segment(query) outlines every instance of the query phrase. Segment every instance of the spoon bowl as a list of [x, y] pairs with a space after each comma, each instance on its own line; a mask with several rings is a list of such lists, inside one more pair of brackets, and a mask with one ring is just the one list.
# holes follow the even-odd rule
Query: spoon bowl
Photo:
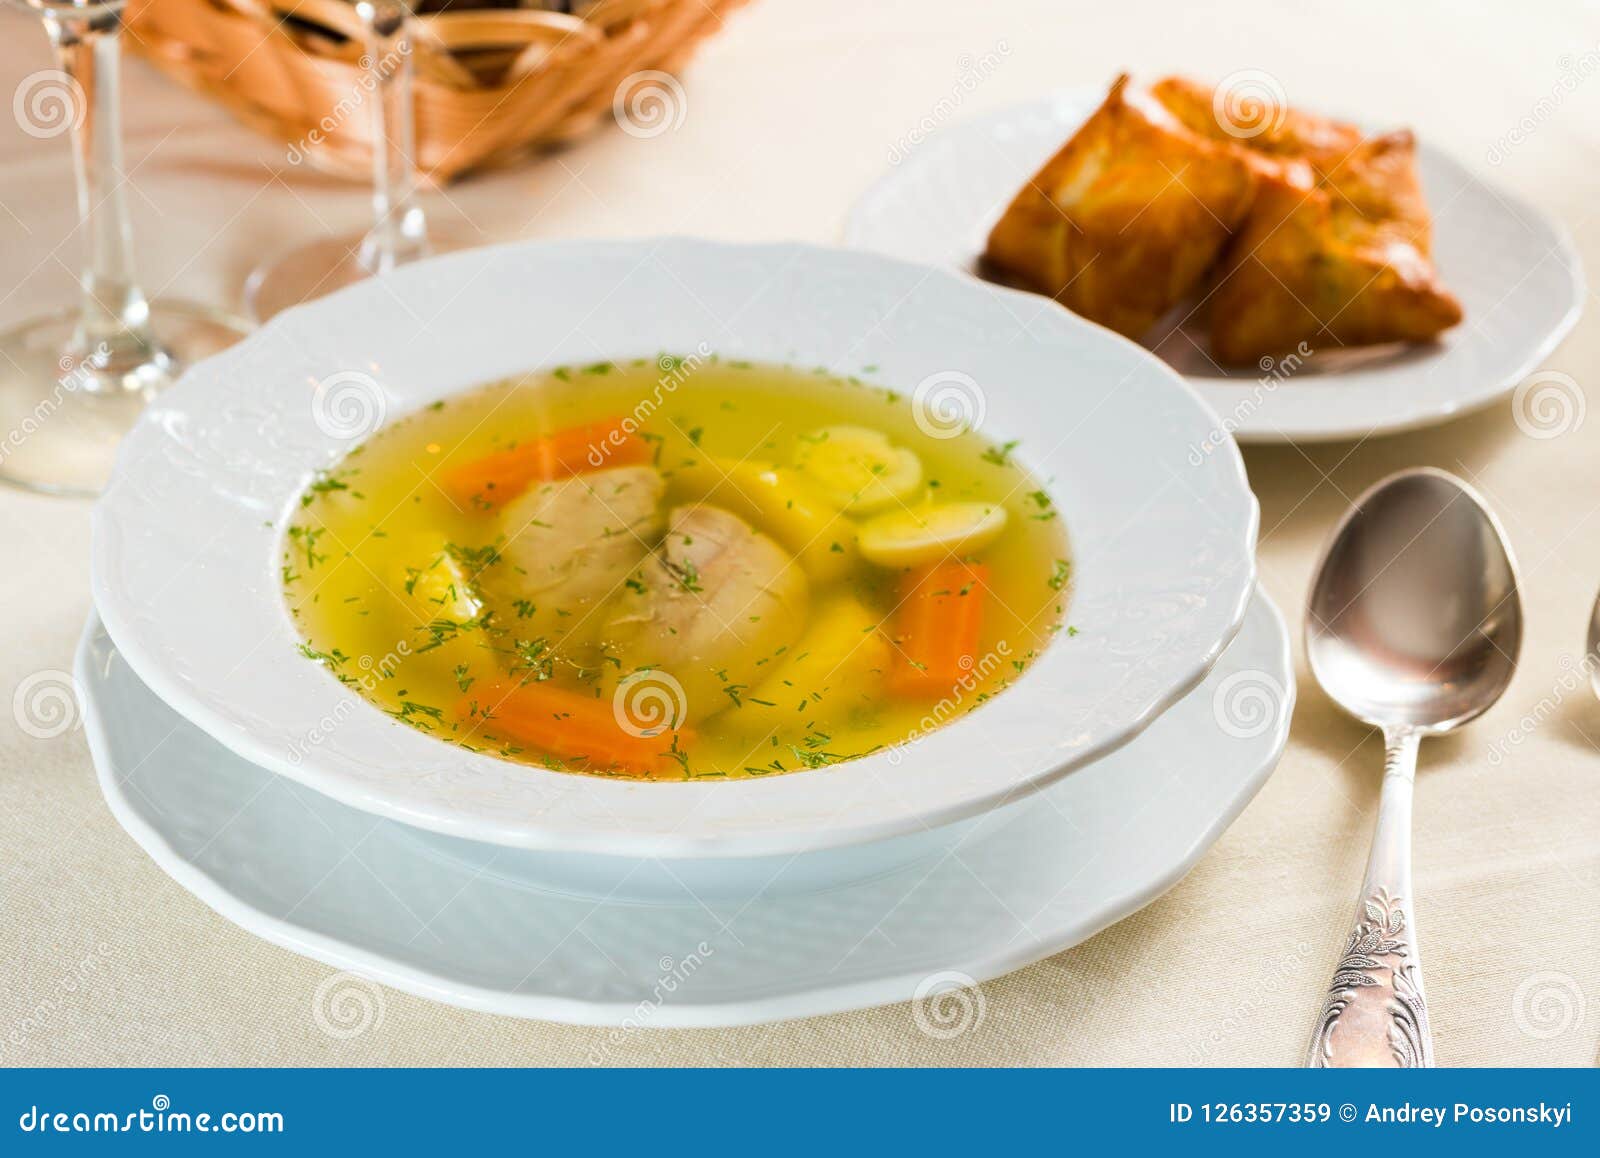
[[1588, 627], [1584, 660], [1584, 666], [1587, 671], [1590, 685], [1596, 696], [1600, 698], [1600, 595], [1597, 596], [1591, 610], [1591, 616]]
[[1478, 716], [1499, 699], [1514, 673], [1523, 634], [1516, 570], [1496, 519], [1470, 487], [1446, 472], [1418, 468], [1390, 477], [1365, 493], [1340, 525], [1323, 559], [1309, 602], [1306, 632], [1307, 658], [1318, 682], [1334, 701], [1355, 717], [1378, 728], [1408, 727], [1430, 735], [1444, 733]]
[[1311, 671], [1329, 696], [1351, 715], [1383, 731], [1387, 753], [1377, 821], [1358, 910], [1314, 1033], [1308, 1065], [1335, 1067], [1431, 1067], [1433, 1054], [1415, 930], [1410, 851], [1413, 784], [1419, 739], [1451, 730], [1483, 713], [1499, 699], [1514, 675], [1524, 630], [1516, 567], [1497, 521], [1473, 489], [1449, 473], [1422, 467], [1389, 477], [1361, 495], [1336, 531], [1320, 565], [1308, 602], [1306, 645]]

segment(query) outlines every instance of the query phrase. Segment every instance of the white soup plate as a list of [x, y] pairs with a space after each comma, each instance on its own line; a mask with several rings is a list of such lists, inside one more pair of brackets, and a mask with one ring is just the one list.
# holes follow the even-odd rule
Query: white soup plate
[[[285, 313], [235, 347], [195, 367], [150, 406], [123, 444], [113, 481], [93, 512], [92, 573], [96, 609], [129, 665], [167, 704], [247, 759], [357, 807], [454, 836], [516, 846], [635, 856], [743, 857], [802, 852], [923, 832], [1037, 789], [1125, 743], [1203, 678], [1241, 623], [1254, 580], [1257, 506], [1231, 442], [1206, 456], [1193, 453], [1215, 433], [1215, 418], [1182, 379], [1142, 349], [1053, 305], [1025, 327], [1016, 319], [1032, 298], [868, 253], [790, 245], [740, 246], [673, 240], [537, 243], [485, 248], [433, 259]], [[1008, 690], [912, 746], [817, 770], [753, 780], [651, 783], [547, 771], [469, 752], [396, 722], [303, 657], [280, 590], [281, 538], [307, 482], [347, 451], [368, 418], [389, 421], [443, 397], [532, 368], [707, 350], [719, 356], [859, 373], [911, 395], [923, 383], [960, 390], [984, 435], [1022, 442], [1015, 455], [1048, 489], [1073, 545], [1070, 625]]]

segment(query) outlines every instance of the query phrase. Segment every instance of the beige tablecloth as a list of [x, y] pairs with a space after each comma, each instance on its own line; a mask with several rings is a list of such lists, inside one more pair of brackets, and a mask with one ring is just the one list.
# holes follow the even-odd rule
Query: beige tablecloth
[[[1589, 4], [1420, 2], [1090, 5], [1037, 2], [755, 0], [688, 70], [688, 112], [679, 130], [644, 141], [610, 130], [561, 155], [451, 189], [437, 209], [492, 238], [685, 233], [721, 238], [835, 240], [850, 201], [883, 170], [893, 144], [923, 127], [1131, 69], [1219, 77], [1247, 67], [1271, 71], [1294, 102], [1406, 123], [1566, 221], [1594, 272], [1600, 264], [1600, 17]], [[1295, 627], [1317, 548], [1353, 494], [1402, 465], [1432, 463], [1473, 479], [1502, 515], [1522, 565], [1529, 622], [1522, 670], [1502, 704], [1463, 734], [1424, 746], [1417, 804], [1416, 874], [1438, 1060], [1442, 1064], [1594, 1064], [1600, 1026], [1600, 705], [1569, 679], [1600, 574], [1600, 413], [1557, 439], [1523, 435], [1506, 404], [1434, 431], [1330, 447], [1249, 451], [1250, 476], [1263, 505], [1261, 575]], [[984, 1020], [948, 1042], [920, 1034], [906, 1005], [737, 1031], [633, 1032], [608, 1052], [614, 1062], [655, 1064], [1297, 1064], [1350, 915], [1376, 801], [1380, 747], [1311, 686], [1296, 645], [1303, 689], [1289, 749], [1272, 780], [1187, 879], [1155, 904], [1077, 948], [984, 986]], [[0, 1064], [582, 1064], [598, 1031], [470, 1014], [385, 990], [383, 1021], [353, 1039], [331, 1038], [313, 1022], [313, 992], [332, 970], [259, 941], [218, 917], [161, 873], [113, 821], [98, 793], [81, 730], [35, 740], [0, 710]], [[126, 70], [131, 200], [147, 284], [202, 299], [237, 301], [244, 275], [270, 246], [362, 226], [363, 190], [284, 165], [280, 151], [138, 63]], [[39, 670], [66, 669], [87, 611], [88, 504], [0, 493], [0, 700]], [[77, 252], [66, 139], [34, 140], [8, 120], [0, 128], [0, 322], [70, 299]], [[10, 9], [0, 19], [4, 89], [50, 63], [41, 30]], [[1600, 310], [1547, 363], [1595, 392]], [[987, 53], [1000, 62], [974, 87], [961, 82]]]

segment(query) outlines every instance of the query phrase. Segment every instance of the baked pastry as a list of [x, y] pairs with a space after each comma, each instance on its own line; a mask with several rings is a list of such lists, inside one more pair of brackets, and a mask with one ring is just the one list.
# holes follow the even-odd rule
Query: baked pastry
[[1417, 172], [1414, 138], [1404, 130], [1369, 138], [1353, 125], [1284, 107], [1271, 107], [1245, 125], [1231, 122], [1224, 94], [1180, 77], [1165, 77], [1146, 91], [1135, 90], [1123, 74], [1100, 107], [1014, 199], [988, 237], [987, 267], [1130, 337], [1143, 337], [1161, 316], [1188, 297], [1199, 296], [1210, 320], [1212, 355], [1222, 363], [1248, 363], [1305, 347], [1355, 346], [1430, 340], [1461, 320], [1461, 305], [1442, 285], [1430, 257], [1431, 221]]
[[1131, 337], [1141, 337], [1159, 318], [1196, 289], [1250, 206], [1256, 181], [1250, 166], [1236, 149], [1194, 133], [1146, 94], [1132, 94], [1126, 74], [1118, 78], [1101, 107], [1017, 194], [989, 235], [985, 256], [988, 266], [1027, 287], [1056, 298], [1075, 312]]
[[1166, 77], [1151, 86], [1151, 96], [1194, 133], [1238, 148], [1257, 171], [1282, 175], [1283, 169], [1306, 165], [1317, 178], [1336, 167], [1364, 138], [1356, 126], [1285, 107], [1262, 108], [1260, 118], [1238, 126], [1229, 121], [1226, 107], [1219, 109], [1218, 91], [1182, 77]]
[[1260, 177], [1254, 206], [1229, 247], [1208, 300], [1212, 353], [1220, 363], [1248, 363], [1300, 348], [1358, 346], [1430, 340], [1462, 319], [1461, 304], [1442, 285], [1429, 256], [1430, 221], [1415, 172], [1413, 139], [1406, 131], [1365, 140], [1309, 190], [1290, 180]]

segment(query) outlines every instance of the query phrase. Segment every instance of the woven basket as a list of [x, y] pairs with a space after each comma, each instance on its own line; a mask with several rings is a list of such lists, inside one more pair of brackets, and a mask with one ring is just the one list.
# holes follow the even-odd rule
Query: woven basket
[[[638, 102], [647, 115], [671, 117], [680, 94], [670, 77], [633, 77], [649, 71], [670, 72], [683, 64], [701, 39], [719, 29], [724, 15], [743, 0], [598, 0], [580, 17], [553, 12], [495, 8], [440, 12], [417, 17], [412, 28], [417, 166], [425, 177], [443, 182], [475, 169], [507, 163], [538, 147], [565, 142], [592, 128], [620, 98]], [[370, 178], [373, 139], [370, 83], [362, 63], [365, 50], [355, 9], [343, 0], [130, 0], [127, 10], [128, 46], [183, 84], [217, 99], [247, 124], [287, 144], [290, 158], [357, 179]]]

